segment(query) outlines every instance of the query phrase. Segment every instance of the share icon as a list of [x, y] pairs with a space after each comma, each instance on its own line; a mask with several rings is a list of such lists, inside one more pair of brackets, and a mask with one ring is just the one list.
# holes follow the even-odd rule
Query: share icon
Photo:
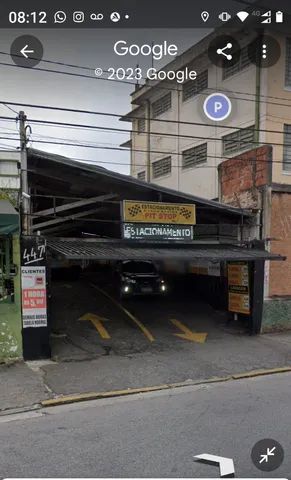
[[231, 42], [228, 42], [225, 47], [221, 48], [218, 48], [216, 51], [218, 55], [223, 55], [229, 61], [233, 59], [232, 54], [228, 53], [225, 53], [225, 51], [231, 49], [233, 45], [232, 44]]

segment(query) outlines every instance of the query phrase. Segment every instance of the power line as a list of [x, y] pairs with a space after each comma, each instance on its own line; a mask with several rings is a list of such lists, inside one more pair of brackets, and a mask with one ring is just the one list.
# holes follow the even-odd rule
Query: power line
[[[114, 130], [123, 131], [123, 129], [113, 129], [112, 127], [103, 127], [90, 125], [80, 124], [72, 124], [63, 122], [59, 122], [40, 120], [31, 120], [28, 122], [32, 124], [50, 125], [57, 126], [74, 127], [87, 129], [108, 130], [106, 129]], [[206, 137], [189, 135], [177, 134], [167, 134], [160, 132], [158, 132], [153, 135], [156, 136], [162, 136], [178, 138], [185, 138], [205, 140], [214, 141], [221, 141], [221, 138]], [[247, 142], [242, 140], [241, 143], [258, 145], [258, 142], [252, 141]], [[227, 140], [226, 138], [225, 142], [230, 142], [233, 140]], [[124, 130], [127, 132], [133, 132], [130, 130]], [[6, 118], [4, 117], [0, 117], [0, 120]], [[255, 131], [251, 127], [250, 130]], [[160, 152], [163, 153], [169, 153], [167, 152]]]
[[0, 146], [3, 147], [11, 149], [12, 147], [12, 149], [16, 149], [18, 148], [10, 145], [1, 143]]
[[[94, 126], [82, 127], [78, 125], [75, 128], [80, 129], [91, 129], [96, 130], [105, 131], [109, 133], [127, 133], [129, 134], [134, 133], [142, 135], [147, 135], [147, 132], [140, 132], [137, 130], [133, 130], [120, 128], [100, 126]], [[161, 136], [171, 138], [175, 138], [179, 137], [180, 138], [199, 139], [203, 140], [207, 139], [207, 137], [182, 134], [167, 133], [161, 132], [156, 132], [154, 133], [150, 132], [151, 137], [159, 137]], [[45, 125], [54, 126], [64, 126], [70, 128], [74, 128], [73, 124], [69, 125], [61, 122], [57, 122], [56, 121], [54, 125], [50, 125], [51, 121], [47, 121], [43, 125], [42, 121], [30, 120], [29, 121], [30, 124], [36, 124], [42, 126], [47, 126]], [[208, 137], [209, 140], [214, 140], [216, 138]], [[48, 135], [44, 137], [49, 138]]]
[[[41, 109], [46, 110], [61, 111], [71, 113], [94, 115], [100, 116], [115, 117], [120, 119], [123, 115], [121, 114], [106, 112], [95, 111], [79, 109], [75, 109], [64, 107], [60, 107], [44, 105], [34, 104], [18, 103], [5, 101], [7, 102], [0, 101], [0, 104], [4, 104], [22, 107]], [[162, 123], [173, 124], [209, 127], [218, 127], [224, 129], [247, 130], [251, 130], [257, 132], [272, 133], [276, 133], [281, 134], [285, 132], [275, 130], [261, 129], [257, 129], [253, 127], [238, 127], [231, 125], [217, 125], [201, 122], [193, 122], [180, 120], [176, 120], [162, 119], [150, 117], [148, 120]], [[29, 120], [31, 122], [40, 123], [62, 124], [50, 121]], [[131, 114], [130, 119], [140, 119], [140, 117]], [[65, 125], [76, 126], [83, 126], [76, 124], [65, 123]], [[8, 117], [0, 117], [0, 119], [4, 119]], [[95, 126], [89, 125], [93, 128]]]
[[[105, 78], [100, 77], [74, 73], [72, 72], [67, 72], [49, 69], [40, 68], [38, 67], [34, 67], [34, 71], [39, 71], [48, 73], [52, 73], [65, 75], [73, 77], [77, 77], [90, 79], [97, 80], [105, 81], [122, 83], [126, 83], [131, 85], [135, 85], [134, 83], [121, 80]], [[0, 62], [0, 65], [14, 68], [18, 68], [31, 69], [31, 67], [24, 66], [20, 65], [16, 65]], [[263, 102], [268, 104], [287, 107], [287, 104], [282, 104], [271, 102], [264, 100]], [[240, 98], [242, 100], [256, 103], [257, 101], [256, 99], [252, 99]], [[174, 89], [163, 87], [157, 87], [155, 88], [162, 88], [168, 90], [174, 91], [178, 91], [178, 88]], [[236, 97], [227, 96], [231, 99], [237, 100]], [[208, 95], [204, 92], [198, 92], [202, 95]], [[143, 85], [146, 86], [148, 85]]]
[[[73, 124], [62, 122], [56, 122], [41, 120], [36, 120], [32, 119], [34, 120], [30, 120], [30, 123], [38, 123], [54, 125], [61, 125], [82, 127], [84, 128], [88, 127], [94, 129], [102, 129], [107, 127], [102, 127], [91, 125], [88, 126], [83, 124]], [[175, 138], [180, 137], [180, 138], [184, 137], [187, 138], [204, 140], [211, 141], [228, 142], [232, 143], [233, 139], [220, 138], [206, 137], [200, 136], [173, 134], [166, 134], [169, 136], [173, 135]], [[274, 142], [259, 142], [252, 140], [247, 141], [241, 140], [240, 143], [243, 144], [250, 145], [250, 144], [259, 146], [259, 144], [264, 145], [272, 146], [291, 147], [291, 144], [282, 143]], [[244, 128], [239, 128], [239, 130], [248, 130], [255, 131], [257, 130], [249, 126]], [[172, 152], [166, 151], [151, 151], [154, 153], [166, 154]], [[58, 143], [62, 145], [73, 146], [83, 146], [79, 144], [74, 144]], [[34, 142], [42, 143], [46, 143], [59, 144], [54, 142], [42, 142], [39, 140], [34, 140]], [[89, 148], [94, 148], [86, 143], [84, 146]], [[125, 151], [124, 147], [119, 147], [118, 150]], [[140, 150], [134, 149], [129, 150], [138, 152]], [[8, 138], [2, 137], [2, 139], [10, 140]], [[183, 155], [183, 153], [175, 153], [178, 155]], [[141, 152], [146, 153], [146, 150], [141, 150]], [[5, 118], [7, 117], [0, 117], [0, 120]], [[269, 130], [270, 133], [274, 133], [274, 131]], [[281, 132], [277, 131], [277, 133], [285, 133]], [[263, 129], [258, 131], [264, 131]], [[157, 132], [156, 135], [160, 135]], [[108, 114], [111, 115], [116, 115], [114, 114]]]
[[[30, 120], [29, 123], [44, 126], [59, 126], [67, 128], [88, 129], [104, 131], [109, 131], [121, 133], [140, 133], [136, 130], [124, 129], [119, 128], [98, 126], [81, 124], [68, 124], [63, 122], [59, 122], [40, 120]], [[151, 137], [158, 137], [162, 136], [172, 138], [186, 138], [198, 140], [209, 141], [229, 142], [230, 144], [233, 140], [232, 139], [198, 136], [182, 134], [175, 134], [160, 132], [150, 133]], [[254, 145], [258, 146], [259, 144], [273, 146], [273, 145], [280, 146], [291, 146], [291, 145], [287, 144], [267, 142], [246, 141], [242, 141], [239, 143], [249, 145]], [[54, 137], [50, 137], [46, 135], [38, 135], [38, 137], [45, 138], [49, 138], [61, 140], [65, 140], [72, 141], [66, 138]], [[162, 153], [160, 154], [175, 153], [170, 151], [165, 151], [153, 152], [151, 153]], [[285, 132], [273, 131], [268, 131], [271, 133], [283, 133]], [[188, 146], [191, 148], [190, 145], [186, 146], [185, 144], [184, 149], [186, 151]], [[255, 131], [255, 129], [250, 127], [249, 130]], [[146, 132], [142, 132], [141, 135], [146, 135]], [[129, 149], [129, 151], [138, 151], [133, 149]], [[122, 151], [127, 151], [123, 146]], [[0, 117], [0, 120], [4, 118], [6, 117]], [[37, 140], [32, 140], [33, 142], [37, 142]], [[242, 128], [246, 130], [249, 128]], [[83, 145], [86, 146], [87, 144]]]
[[[112, 79], [94, 76], [92, 76], [56, 70], [46, 69], [34, 67], [34, 70], [66, 75], [103, 81], [115, 82], [119, 84], [125, 84], [134, 86], [138, 83], [120, 79]], [[87, 71], [95, 72], [95, 68], [62, 62], [34, 58], [44, 63], [45, 63], [79, 69]], [[291, 102], [290, 98], [266, 95], [260, 94], [260, 100], [267, 104], [282, 106], [288, 106], [285, 104], [281, 104], [262, 99], [263, 96], [269, 99], [279, 100]], [[167, 86], [153, 85], [145, 83], [140, 86], [145, 87], [175, 92], [179, 91], [179, 86], [175, 87], [175, 88]], [[11, 67], [30, 69], [29, 67], [0, 62], [0, 65]], [[230, 92], [237, 95], [247, 95], [256, 97], [256, 93], [236, 91]], [[252, 99], [240, 97], [238, 100], [257, 102], [257, 99]], [[147, 82], [154, 81], [142, 76], [141, 80]], [[217, 88], [206, 87], [205, 90], [212, 91], [216, 91]], [[208, 95], [207, 91], [201, 91], [198, 95]], [[10, 56], [10, 53], [0, 51], [0, 54]], [[109, 73], [110, 70], [102, 69], [104, 73]], [[221, 91], [228, 92], [227, 90], [220, 88]], [[229, 97], [229, 98], [236, 99], [236, 97]], [[181, 86], [188, 82], [184, 82]], [[163, 83], [163, 80], [159, 81]]]
[[[69, 128], [83, 130], [92, 130], [105, 131], [113, 133], [135, 133], [143, 135], [147, 135], [146, 131], [141, 133], [137, 130], [133, 130], [120, 128], [100, 126], [81, 124], [71, 124], [63, 122], [40, 120], [33, 119], [28, 121], [30, 124], [34, 124], [40, 126], [47, 126], [56, 127]], [[160, 137], [160, 136], [172, 138], [185, 138], [203, 140], [216, 141], [221, 140], [210, 137], [197, 136], [182, 134], [176, 134], [160, 132], [156, 132], [154, 133], [150, 133], [151, 137]], [[0, 121], [2, 119], [8, 118], [10, 117], [0, 117]], [[48, 136], [39, 135], [46, 138], [51, 138]]]
[[[37, 67], [33, 67], [33, 71], [39, 71], [47, 73], [52, 73], [74, 77], [86, 78], [89, 79], [113, 82], [123, 83], [127, 83], [131, 85], [136, 85], [131, 82], [127, 82], [123, 80], [112, 79], [86, 75], [82, 74], [79, 74], [71, 72], [67, 72], [49, 69], [46, 69]], [[31, 69], [31, 67], [16, 65], [0, 62], [0, 65], [14, 68], [18, 68]], [[266, 100], [260, 100], [261, 102], [272, 105], [287, 107], [289, 105], [274, 102], [270, 102]], [[247, 101], [255, 103], [258, 101], [255, 99], [249, 99], [241, 97], [239, 100]], [[231, 99], [237, 100], [237, 98], [229, 95], [227, 96]], [[172, 89], [167, 88], [167, 90], [178, 91], [178, 88]], [[208, 95], [204, 92], [199, 92], [199, 95]], [[158, 86], [155, 88], [163, 88]], [[284, 99], [285, 101], [289, 101], [288, 99]], [[148, 85], [143, 85], [146, 86]], [[215, 90], [217, 89], [212, 89]]]
[[9, 110], [14, 113], [18, 115], [18, 112], [9, 106], [4, 103], [2, 104]]
[[[253, 140], [240, 140], [239, 143], [243, 145], [248, 145], [246, 146], [253, 145], [260, 146], [264, 145], [268, 146], [272, 146], [291, 147], [291, 144], [286, 143], [270, 142], [260, 142]], [[206, 141], [217, 141], [225, 143], [233, 143], [233, 139], [220, 138], [214, 137], [203, 137], [191, 136], [188, 138], [194, 139], [198, 139]], [[126, 150], [134, 152], [138, 152], [139, 151], [144, 152], [159, 153], [163, 154], [164, 153], [170, 153], [170, 151], [163, 151], [143, 150], [139, 150], [131, 148], [126, 149], [126, 147], [119, 147], [122, 151]], [[182, 138], [178, 133], [174, 138]], [[74, 146], [83, 146], [76, 144], [71, 144]], [[59, 138], [59, 140], [67, 140], [64, 138]], [[32, 140], [39, 143], [41, 142], [37, 140]], [[176, 154], [183, 155], [184, 152]], [[84, 146], [89, 146], [88, 143]], [[254, 130], [250, 128], [251, 132]], [[42, 143], [47, 143], [46, 141]], [[185, 150], [186, 152], [187, 146]]]
[[[142, 153], [155, 153], [167, 155], [171, 154], [179, 156], [183, 156], [183, 153], [178, 152], [151, 150], [129, 149], [125, 149], [121, 147], [91, 145], [77, 144], [68, 143], [64, 142], [60, 142], [36, 140], [35, 143], [47, 144], [67, 146], [86, 148], [105, 150], [109, 150], [118, 151], [128, 152], [132, 151]], [[245, 159], [245, 152], [240, 155], [244, 156], [240, 159], [239, 156], [231, 157], [226, 157], [211, 155], [207, 155], [207, 158], [213, 158], [219, 160], [228, 160], [233, 159], [240, 160], [245, 160], [253, 162], [255, 161], [263, 163], [277, 163], [282, 164], [282, 161], [274, 160], [259, 160], [256, 158], [249, 159]], [[0, 139], [11, 140], [10, 138], [0, 137]], [[176, 168], [181, 168], [183, 167], [177, 164]], [[113, 162], [101, 162], [110, 164]], [[118, 163], [116, 164], [122, 165], [122, 163]], [[130, 165], [129, 163], [125, 165]], [[139, 164], [135, 164], [136, 166]]]
[[[31, 139], [35, 143], [50, 144], [77, 147], [89, 148], [104, 149], [120, 151], [129, 151], [140, 153], [147, 153], [164, 154], [166, 155], [171, 154], [180, 156], [184, 156], [185, 152], [176, 152], [172, 150], [167, 151], [157, 150], [148, 150], [127, 148], [118, 146], [108, 146], [94, 145], [86, 143], [72, 143], [61, 141], [55, 141], [37, 140]], [[291, 147], [291, 144], [273, 143], [266, 142], [246, 141], [242, 141], [239, 143], [243, 144], [248, 145], [252, 144], [258, 146], [260, 142], [261, 145], [276, 146]], [[203, 140], [212, 141], [220, 141], [221, 143], [221, 138], [203, 137], [191, 137], [189, 138], [198, 138]], [[224, 157], [212, 156], [208, 155], [208, 158], [225, 159], [229, 157]], [[16, 141], [17, 139], [6, 137], [0, 137], [3, 140], [10, 140]], [[222, 139], [225, 142], [232, 142], [233, 140]], [[59, 140], [66, 140], [68, 139], [59, 138]], [[177, 134], [176, 137], [180, 137]], [[48, 138], [47, 136], [42, 138]], [[188, 149], [185, 147], [185, 151]]]

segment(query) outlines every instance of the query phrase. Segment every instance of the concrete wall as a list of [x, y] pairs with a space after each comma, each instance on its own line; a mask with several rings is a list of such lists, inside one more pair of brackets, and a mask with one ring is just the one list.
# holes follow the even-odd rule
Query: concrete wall
[[[291, 300], [291, 193], [283, 192], [272, 192], [271, 221], [271, 251], [278, 253], [287, 257], [286, 261], [282, 262], [270, 262], [270, 268], [269, 297], [279, 296], [282, 297], [290, 296], [290, 302]], [[291, 315], [290, 317], [290, 327], [291, 325]]]
[[14, 191], [18, 191], [20, 188], [20, 177], [19, 173], [20, 157], [20, 152], [11, 151], [0, 151], [0, 193], [4, 194], [5, 192], [13, 190]]
[[263, 314], [262, 333], [281, 332], [279, 331], [291, 330], [291, 299], [283, 298], [285, 299], [279, 298], [275, 299], [264, 299]]
[[9, 360], [10, 359], [22, 358], [22, 330], [21, 307], [21, 299], [20, 278], [21, 274], [20, 269], [20, 247], [19, 236], [15, 235], [13, 238], [13, 261], [18, 267], [18, 272], [16, 277], [14, 277], [14, 285], [15, 299], [14, 303], [4, 303], [0, 302], [0, 362]]

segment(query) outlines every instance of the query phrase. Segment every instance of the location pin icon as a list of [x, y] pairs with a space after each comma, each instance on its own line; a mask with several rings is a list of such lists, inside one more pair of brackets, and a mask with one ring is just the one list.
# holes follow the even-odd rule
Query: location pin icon
[[204, 22], [206, 22], [208, 20], [209, 16], [209, 12], [205, 11], [204, 10], [201, 14], [201, 17]]

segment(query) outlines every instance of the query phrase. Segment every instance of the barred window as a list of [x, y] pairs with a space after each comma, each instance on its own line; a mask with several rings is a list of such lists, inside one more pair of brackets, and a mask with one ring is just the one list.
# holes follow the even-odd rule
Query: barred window
[[291, 86], [291, 38], [286, 38], [286, 49], [285, 68], [285, 85], [287, 86]]
[[252, 126], [238, 130], [233, 133], [226, 135], [222, 137], [223, 147], [223, 153], [228, 155], [236, 152], [241, 150], [245, 150], [253, 147], [254, 139], [254, 125]]
[[158, 178], [166, 175], [170, 173], [171, 173], [171, 166], [172, 168], [171, 161], [171, 157], [169, 156], [162, 159], [156, 161], [152, 163], [152, 168], [153, 178]]
[[249, 46], [248, 45], [244, 47], [241, 50], [240, 58], [239, 59], [234, 65], [226, 66], [223, 69], [223, 79], [224, 79], [228, 78], [242, 70], [247, 67], [251, 64], [251, 62], [249, 58], [248, 51]]
[[205, 70], [197, 76], [196, 80], [191, 80], [183, 84], [183, 101], [185, 101], [190, 98], [197, 95], [202, 91], [208, 87], [208, 70]]
[[207, 143], [203, 143], [205, 144], [202, 144], [186, 150], [182, 152], [182, 169], [185, 169], [193, 167], [202, 163], [208, 162], [207, 161]]
[[138, 118], [137, 123], [137, 129], [138, 133], [140, 133], [145, 132], [146, 122], [144, 117], [142, 118]]
[[137, 178], [140, 180], [145, 181], [146, 179], [146, 173], [145, 171], [141, 171], [137, 173]]
[[285, 124], [284, 127], [284, 138], [283, 157], [283, 169], [286, 170], [290, 171], [291, 169], [291, 125]]
[[152, 104], [152, 114], [153, 118], [155, 118], [162, 114], [171, 108], [171, 92], [170, 92], [165, 95], [154, 102]]

